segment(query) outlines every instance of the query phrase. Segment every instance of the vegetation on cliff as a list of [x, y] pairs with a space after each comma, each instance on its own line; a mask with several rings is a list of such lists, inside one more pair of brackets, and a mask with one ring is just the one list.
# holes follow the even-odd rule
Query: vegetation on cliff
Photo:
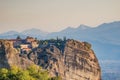
[[52, 79], [49, 75], [48, 71], [42, 69], [42, 68], [35, 65], [32, 65], [26, 69], [25, 70], [20, 68], [16, 66], [13, 66], [9, 69], [5, 68], [1, 68], [0, 71], [0, 80], [61, 80], [61, 78], [59, 77], [52, 77]]

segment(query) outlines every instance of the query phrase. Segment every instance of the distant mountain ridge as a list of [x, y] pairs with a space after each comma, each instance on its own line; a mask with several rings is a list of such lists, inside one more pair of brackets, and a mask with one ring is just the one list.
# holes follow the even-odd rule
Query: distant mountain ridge
[[3, 39], [12, 39], [17, 37], [18, 36], [23, 37], [21, 38], [25, 38], [27, 36], [23, 34], [16, 31], [7, 31], [9, 32], [2, 33], [0, 34], [0, 38]]
[[48, 32], [40, 31], [42, 30], [38, 29], [33, 28], [31, 29], [25, 30], [21, 32], [21, 33], [25, 35], [34, 37], [39, 38], [47, 36]]
[[[70, 28], [72, 27], [66, 28], [66, 29], [59, 32], [55, 32], [55, 33], [48, 34], [47, 38], [55, 37], [57, 36], [61, 37], [66, 36], [68, 38], [72, 38], [85, 41], [87, 40], [88, 41], [96, 41], [101, 42], [102, 39], [102, 43], [108, 43], [118, 45], [120, 45], [120, 39], [119, 35], [120, 31], [120, 21], [117, 22], [107, 23], [102, 24], [97, 27], [94, 28], [86, 26], [81, 26], [77, 28]], [[109, 39], [109, 43], [108, 41]]]
[[33, 29], [28, 29], [21, 32], [14, 31], [10, 31], [3, 33], [0, 34], [0, 38], [11, 38], [11, 36], [20, 35], [22, 37], [28, 36], [37, 37], [38, 39], [49, 38], [54, 38], [58, 36], [59, 37], [67, 36], [65, 37], [69, 38], [73, 38], [81, 40], [85, 40], [83, 41], [88, 40], [88, 41], [92, 40], [95, 40], [100, 41], [98, 40], [105, 39], [101, 42], [105, 43], [103, 42], [107, 43], [106, 42], [108, 43], [108, 39], [111, 44], [115, 44], [119, 45], [118, 44], [120, 45], [120, 39], [119, 35], [120, 31], [120, 21], [116, 21], [114, 22], [108, 23], [104, 23], [98, 26], [93, 28], [93, 27], [88, 26], [84, 25], [83, 24], [79, 26], [76, 28], [69, 27], [61, 31], [57, 32], [50, 33], [42, 31], [43, 30], [32, 28]]
[[79, 26], [78, 25], [78, 29], [83, 30], [92, 28], [92, 27], [82, 24]]
[[7, 39], [16, 38], [17, 36], [21, 36], [19, 37], [24, 38], [28, 36], [39, 38], [41, 38], [45, 37], [48, 33], [49, 32], [44, 32], [38, 29], [32, 28], [33, 29], [28, 29], [21, 32], [14, 31], [10, 31], [3, 33], [0, 34], [0, 38], [3, 39]]
[[[86, 41], [92, 43], [93, 47], [93, 50], [94, 48], [96, 52], [99, 59], [119, 59], [118, 56], [120, 56], [120, 49], [119, 51], [120, 45], [120, 21], [116, 21], [114, 22], [108, 23], [104, 23], [98, 26], [93, 28], [93, 27], [88, 26], [84, 25], [83, 24], [79, 26], [76, 28], [69, 27], [61, 31], [57, 32], [50, 33], [44, 32], [38, 29], [32, 28], [34, 29], [30, 29], [20, 32], [20, 33], [15, 31], [11, 31], [4, 33], [0, 34], [0, 38], [6, 39], [15, 38], [19, 35], [20, 36], [23, 38], [27, 37], [28, 36], [36, 37], [38, 39], [49, 39], [58, 37], [63, 38], [65, 35], [68, 38], [76, 39], [77, 40]], [[109, 47], [112, 50], [108, 50]], [[110, 54], [110, 55], [108, 58], [107, 55]]]

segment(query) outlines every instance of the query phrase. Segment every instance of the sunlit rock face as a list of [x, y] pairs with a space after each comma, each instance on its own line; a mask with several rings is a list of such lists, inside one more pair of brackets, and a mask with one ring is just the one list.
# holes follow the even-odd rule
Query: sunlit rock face
[[65, 74], [65, 79], [68, 80], [100, 80], [101, 74], [101, 72], [99, 64], [97, 59], [92, 49], [91, 50], [91, 45], [89, 43], [85, 42], [80, 42], [73, 40], [69, 40], [66, 44], [64, 55], [65, 57], [64, 62], [65, 60], [65, 69], [66, 67]]
[[91, 45], [89, 43], [85, 42], [81, 42], [74, 40], [67, 40], [65, 44], [64, 45], [64, 49], [62, 50], [58, 49], [57, 47], [53, 45], [54, 46], [49, 46], [45, 48], [41, 49], [43, 48], [37, 48], [39, 49], [38, 52], [39, 57], [38, 61], [38, 65], [42, 66], [43, 68], [48, 69], [52, 77], [53, 76], [61, 76], [63, 80], [101, 80], [101, 70], [97, 59], [92, 49], [91, 50]]

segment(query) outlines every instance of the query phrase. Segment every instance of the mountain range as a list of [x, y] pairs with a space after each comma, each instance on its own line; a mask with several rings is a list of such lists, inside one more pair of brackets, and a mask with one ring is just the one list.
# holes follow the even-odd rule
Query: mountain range
[[70, 38], [74, 39], [84, 41], [90, 42], [92, 44], [93, 48], [95, 51], [98, 58], [98, 59], [103, 60], [108, 60], [106, 59], [114, 60], [119, 59], [120, 53], [120, 49], [119, 51], [120, 47], [120, 21], [113, 21], [115, 22], [108, 23], [104, 23], [98, 26], [94, 27], [87, 26], [85, 25], [81, 25], [76, 28], [69, 27], [61, 31], [57, 32], [50, 33], [41, 31], [41, 30], [33, 28], [34, 29], [31, 29], [25, 30], [21, 32], [11, 31], [0, 34], [0, 38], [4, 39], [8, 39], [15, 38], [19, 35], [21, 38], [25, 38], [26, 36], [30, 36], [34, 37], [38, 39], [47, 39], [59, 37], [61, 38], [66, 37], [72, 39]]

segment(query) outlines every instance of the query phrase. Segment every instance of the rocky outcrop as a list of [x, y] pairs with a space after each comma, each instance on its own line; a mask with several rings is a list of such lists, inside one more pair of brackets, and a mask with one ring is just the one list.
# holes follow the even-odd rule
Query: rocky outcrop
[[[101, 70], [97, 59], [92, 49], [91, 50], [91, 45], [89, 43], [85, 42], [81, 42], [74, 40], [67, 40], [64, 46], [64, 52], [60, 49], [53, 45], [40, 48], [37, 48], [36, 52], [34, 52], [36, 55], [37, 53], [38, 59], [37, 64], [41, 66], [45, 69], [49, 70], [49, 71], [52, 77], [53, 76], [61, 76], [63, 80], [101, 80]], [[34, 55], [33, 53], [31, 54]]]
[[10, 41], [4, 40], [0, 40], [0, 68], [4, 68], [2, 67], [6, 68], [10, 68], [12, 66], [17, 66], [25, 69], [26, 68], [31, 65], [35, 63], [30, 60], [26, 58], [22, 57], [20, 57], [20, 50], [15, 48], [13, 48], [13, 43]]
[[30, 65], [32, 64], [36, 64], [42, 67], [43, 68], [48, 70], [51, 76], [52, 77], [57, 76], [61, 76], [63, 80], [101, 80], [101, 70], [97, 59], [92, 49], [90, 44], [86, 42], [80, 42], [75, 40], [69, 39], [71, 40], [67, 40], [63, 45], [62, 43], [62, 47], [54, 45], [55, 44], [45, 46], [43, 47], [39, 47], [32, 50], [33, 51], [25, 55], [27, 56], [20, 56], [21, 53], [20, 53], [19, 49], [16, 49], [12, 47], [12, 43], [9, 42], [4, 40], [0, 41], [0, 67], [9, 67], [12, 65], [17, 65], [20, 67], [25, 68]]
[[90, 47], [91, 45], [89, 43], [85, 42], [81, 43], [83, 42], [79, 42], [74, 40], [69, 40], [66, 44], [64, 55], [65, 57], [64, 61], [65, 63], [65, 79], [70, 80], [100, 80], [101, 74], [100, 65], [99, 67], [98, 61], [93, 51]]

